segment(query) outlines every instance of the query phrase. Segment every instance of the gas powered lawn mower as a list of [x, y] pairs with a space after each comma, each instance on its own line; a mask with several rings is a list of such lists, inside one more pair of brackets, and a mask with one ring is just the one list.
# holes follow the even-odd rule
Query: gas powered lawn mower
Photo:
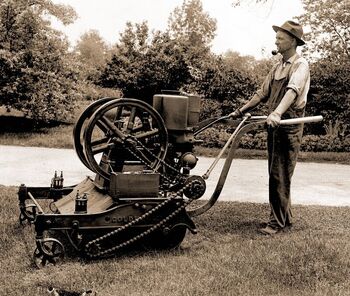
[[[34, 254], [34, 262], [39, 267], [58, 262], [64, 256], [65, 244], [52, 233], [63, 232], [73, 247], [82, 256], [92, 259], [107, 257], [134, 246], [143, 247], [147, 249], [171, 249], [180, 245], [188, 230], [196, 234], [196, 227], [192, 218], [204, 213], [214, 205], [220, 195], [232, 162], [235, 151], [242, 135], [252, 130], [263, 129], [266, 125], [266, 116], [251, 116], [247, 113], [240, 121], [236, 122], [234, 131], [227, 142], [206, 172], [202, 175], [192, 175], [191, 171], [196, 165], [198, 159], [194, 152], [197, 135], [217, 122], [234, 122], [227, 116], [199, 122], [200, 100], [198, 96], [176, 92], [154, 95], [152, 106], [140, 100], [124, 98], [120, 99], [106, 98], [95, 101], [84, 110], [75, 124], [73, 134], [75, 150], [82, 163], [95, 174], [94, 178], [87, 177], [79, 184], [67, 187], [63, 186], [63, 172], [55, 173], [49, 187], [28, 187], [22, 184], [18, 193], [21, 224], [34, 224], [36, 235], [36, 248]], [[219, 160], [229, 148], [227, 155], [215, 189], [211, 196], [197, 206], [195, 201], [203, 197], [206, 191], [206, 181]], [[322, 120], [321, 116], [282, 120], [281, 124], [294, 124], [306, 122], [314, 122]]]

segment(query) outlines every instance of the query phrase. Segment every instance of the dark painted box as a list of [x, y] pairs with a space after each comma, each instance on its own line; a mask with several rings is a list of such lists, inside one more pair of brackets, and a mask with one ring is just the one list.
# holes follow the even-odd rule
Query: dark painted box
[[133, 198], [144, 197], [158, 197], [159, 185], [159, 181], [160, 177], [159, 173], [147, 172], [126, 172], [124, 173], [112, 173], [110, 180], [110, 195], [114, 198], [128, 198], [135, 197]]

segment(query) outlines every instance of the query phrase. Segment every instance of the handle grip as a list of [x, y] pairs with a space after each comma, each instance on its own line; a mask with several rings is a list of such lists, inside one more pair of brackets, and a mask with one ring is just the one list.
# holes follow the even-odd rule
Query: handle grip
[[288, 125], [304, 123], [317, 122], [319, 122], [323, 120], [323, 116], [319, 115], [317, 116], [313, 116], [297, 118], [289, 119], [285, 119], [280, 121], [280, 125]]

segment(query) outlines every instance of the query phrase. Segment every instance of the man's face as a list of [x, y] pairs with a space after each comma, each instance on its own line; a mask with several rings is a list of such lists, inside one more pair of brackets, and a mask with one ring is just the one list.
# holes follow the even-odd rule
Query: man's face
[[277, 47], [279, 53], [283, 54], [283, 53], [292, 48], [296, 46], [295, 45], [296, 40], [291, 36], [287, 33], [283, 31], [279, 30], [276, 34], [276, 39], [275, 43]]

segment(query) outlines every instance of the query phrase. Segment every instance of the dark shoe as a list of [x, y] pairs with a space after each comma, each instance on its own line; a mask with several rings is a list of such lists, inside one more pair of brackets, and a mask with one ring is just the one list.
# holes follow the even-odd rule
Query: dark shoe
[[282, 229], [278, 228], [274, 228], [269, 225], [268, 224], [265, 228], [261, 228], [260, 227], [259, 232], [265, 235], [273, 235], [277, 233]]
[[265, 228], [268, 224], [268, 222], [263, 222], [259, 224], [260, 229], [261, 228]]

